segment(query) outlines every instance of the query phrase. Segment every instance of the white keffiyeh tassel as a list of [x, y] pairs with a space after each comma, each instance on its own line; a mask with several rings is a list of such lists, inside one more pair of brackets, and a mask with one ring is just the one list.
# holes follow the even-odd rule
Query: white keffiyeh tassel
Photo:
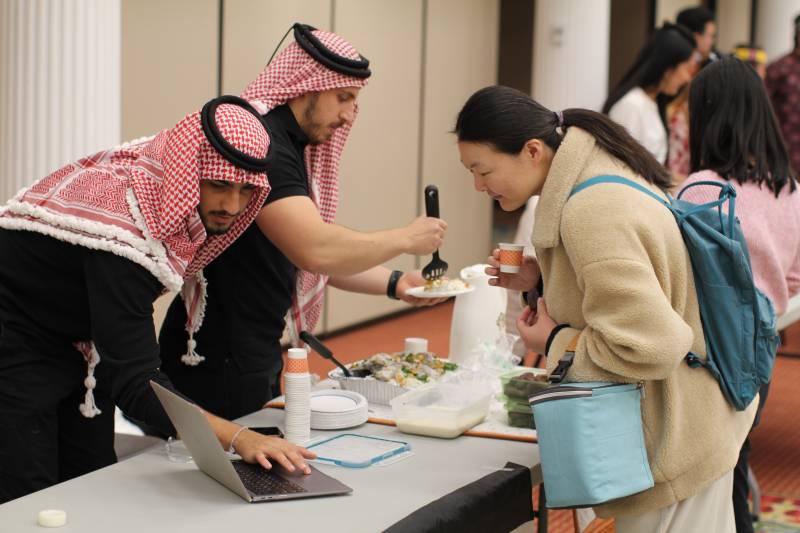
[[87, 375], [84, 381], [86, 392], [84, 402], [79, 405], [79, 409], [82, 415], [87, 418], [92, 418], [102, 413], [102, 412], [97, 406], [94, 398], [93, 391], [96, 387], [96, 379], [94, 375], [95, 368], [100, 361], [100, 357], [95, 347], [93, 342], [79, 342], [74, 345], [82, 354], [87, 363]]
[[193, 338], [193, 334], [191, 331], [189, 334], [189, 338], [187, 342], [187, 353], [181, 356], [181, 361], [188, 366], [196, 366], [200, 363], [205, 360], [205, 357], [200, 355], [196, 352], [196, 342]]

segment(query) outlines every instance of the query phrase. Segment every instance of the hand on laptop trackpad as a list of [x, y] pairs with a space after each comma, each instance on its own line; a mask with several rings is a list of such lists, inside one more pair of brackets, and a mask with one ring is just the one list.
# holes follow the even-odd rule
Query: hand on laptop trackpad
[[[300, 468], [296, 468], [293, 472], [287, 469], [281, 465], [273, 461], [273, 466], [270, 471], [287, 478], [301, 478], [307, 475]], [[312, 468], [312, 472], [314, 468], [309, 465], [309, 468]], [[308, 473], [311, 474], [311, 472]]]

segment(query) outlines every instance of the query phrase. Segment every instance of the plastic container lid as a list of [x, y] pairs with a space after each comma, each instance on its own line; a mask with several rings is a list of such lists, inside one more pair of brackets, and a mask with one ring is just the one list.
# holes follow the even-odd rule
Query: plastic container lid
[[410, 450], [410, 445], [406, 442], [355, 434], [345, 433], [308, 446], [307, 448], [317, 454], [315, 461], [328, 463], [351, 468], [363, 468]]

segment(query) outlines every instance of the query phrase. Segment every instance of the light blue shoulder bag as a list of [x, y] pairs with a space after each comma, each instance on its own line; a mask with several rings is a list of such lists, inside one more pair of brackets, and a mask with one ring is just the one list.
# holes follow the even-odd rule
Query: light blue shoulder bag
[[570, 508], [591, 507], [646, 490], [654, 486], [644, 442], [641, 412], [641, 384], [601, 382], [561, 383], [574, 357], [574, 351], [567, 351], [549, 380], [555, 385], [538, 393], [529, 398], [536, 426], [548, 508]]

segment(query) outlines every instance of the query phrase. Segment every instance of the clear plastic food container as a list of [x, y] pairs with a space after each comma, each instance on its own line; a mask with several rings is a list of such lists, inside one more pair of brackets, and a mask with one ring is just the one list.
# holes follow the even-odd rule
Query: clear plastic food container
[[392, 399], [391, 404], [397, 428], [402, 432], [444, 438], [453, 438], [483, 421], [488, 413], [491, 395], [490, 391], [478, 384], [452, 383], [438, 383], [423, 386]]
[[508, 424], [513, 427], [536, 429], [531, 407], [527, 402], [506, 397], [503, 398], [506, 412], [508, 417]]
[[510, 398], [527, 402], [528, 398], [541, 390], [550, 386], [546, 378], [546, 372], [544, 369], [524, 367], [526, 368], [519, 368], [500, 376], [503, 393]]

